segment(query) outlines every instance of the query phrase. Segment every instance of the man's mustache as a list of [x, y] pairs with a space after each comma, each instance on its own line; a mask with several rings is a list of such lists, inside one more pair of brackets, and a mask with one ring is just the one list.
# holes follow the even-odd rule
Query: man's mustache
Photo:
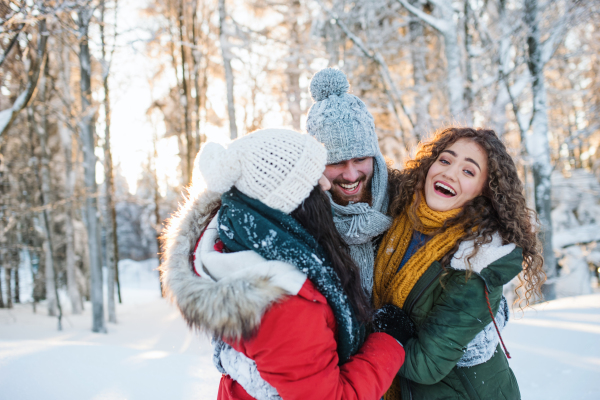
[[334, 179], [332, 183], [335, 184], [346, 184], [348, 185], [353, 184], [357, 182], [366, 181], [366, 175], [364, 174], [362, 174], [358, 179], [354, 181], [350, 181], [340, 178], [338, 178]]

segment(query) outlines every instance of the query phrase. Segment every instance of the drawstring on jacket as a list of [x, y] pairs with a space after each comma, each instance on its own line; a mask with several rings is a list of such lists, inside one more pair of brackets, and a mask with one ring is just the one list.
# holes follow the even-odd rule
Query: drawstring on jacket
[[492, 318], [492, 322], [493, 322], [499, 337], [500, 341], [508, 359], [512, 359], [504, 343], [501, 335], [497, 325], [491, 308], [487, 287], [484, 287], [485, 295], [488, 308], [490, 314]]

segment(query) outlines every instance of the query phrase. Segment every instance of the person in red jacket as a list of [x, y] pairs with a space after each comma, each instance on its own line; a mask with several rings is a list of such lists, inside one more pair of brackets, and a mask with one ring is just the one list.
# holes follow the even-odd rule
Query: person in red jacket
[[178, 306], [189, 326], [212, 335], [215, 348], [214, 363], [223, 374], [217, 399], [381, 399], [404, 361], [404, 350], [401, 344], [408, 332], [394, 328], [403, 325], [402, 313], [376, 314], [375, 332], [366, 336], [366, 328], [372, 317], [368, 300], [361, 287], [359, 271], [347, 252], [347, 246], [335, 228], [329, 199], [324, 192], [330, 184], [323, 176], [326, 160], [326, 150], [312, 137], [288, 130], [270, 129], [255, 132], [233, 142], [227, 148], [213, 143], [206, 144], [196, 159], [190, 196], [170, 222], [165, 235], [164, 261], [161, 266], [163, 290]]

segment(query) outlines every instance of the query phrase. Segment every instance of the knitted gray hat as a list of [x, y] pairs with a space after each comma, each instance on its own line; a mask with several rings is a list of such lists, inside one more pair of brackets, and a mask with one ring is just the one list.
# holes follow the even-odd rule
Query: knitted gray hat
[[307, 130], [309, 134], [325, 145], [328, 153], [328, 164], [336, 163], [354, 158], [369, 157], [381, 155], [374, 127], [374, 120], [363, 102], [357, 97], [348, 93], [349, 83], [344, 73], [339, 70], [331, 68], [326, 68], [315, 74], [310, 84], [311, 96], [315, 102], [309, 111], [307, 121]]

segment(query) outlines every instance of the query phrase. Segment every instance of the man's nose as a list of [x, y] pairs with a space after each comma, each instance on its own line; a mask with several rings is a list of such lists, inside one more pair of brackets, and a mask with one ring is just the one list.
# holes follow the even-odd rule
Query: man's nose
[[355, 182], [359, 177], [359, 173], [357, 169], [350, 163], [349, 164], [345, 169], [342, 175], [342, 178], [347, 181], [351, 182]]

